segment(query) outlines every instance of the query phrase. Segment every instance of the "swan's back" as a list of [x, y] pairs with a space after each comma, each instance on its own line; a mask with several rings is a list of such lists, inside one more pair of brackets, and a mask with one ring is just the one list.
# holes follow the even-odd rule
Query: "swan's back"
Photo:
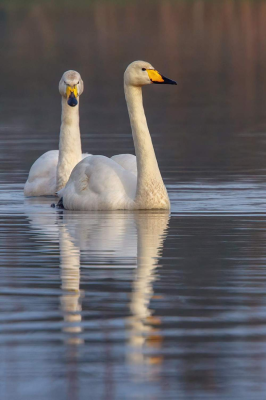
[[55, 195], [56, 189], [56, 171], [58, 162], [59, 150], [50, 150], [38, 158], [34, 163], [31, 168], [29, 172], [28, 178], [25, 184], [24, 188], [24, 192], [25, 196], [34, 196], [51, 195]]
[[[56, 195], [56, 179], [59, 154], [59, 150], [50, 150], [39, 157], [34, 163], [29, 171], [29, 175], [24, 187], [24, 195], [28, 197], [31, 196], [41, 196]], [[86, 153], [81, 155], [83, 159], [91, 155]]]
[[116, 155], [111, 157], [112, 161], [113, 160], [121, 166], [126, 170], [131, 172], [132, 173], [136, 176], [137, 176], [137, 163], [136, 156], [131, 154], [119, 154], [121, 155]]
[[92, 156], [86, 158], [78, 164], [73, 170], [65, 188], [58, 192], [58, 195], [63, 198], [64, 207], [70, 210], [105, 210], [124, 209], [133, 208], [129, 206], [135, 199], [137, 179], [135, 175], [124, 168], [112, 159], [102, 156]]

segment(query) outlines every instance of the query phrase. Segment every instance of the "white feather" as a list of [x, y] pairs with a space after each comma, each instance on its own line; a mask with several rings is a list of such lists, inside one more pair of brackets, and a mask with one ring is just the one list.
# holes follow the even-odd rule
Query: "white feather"
[[[84, 86], [79, 73], [75, 71], [68, 71], [63, 74], [59, 84], [59, 90], [62, 97], [62, 110], [60, 134], [59, 146], [59, 150], [52, 150], [45, 153], [36, 160], [30, 169], [28, 177], [24, 187], [24, 192], [25, 196], [37, 196], [54, 195], [65, 186], [75, 165], [86, 157], [91, 156], [88, 154], [81, 154], [81, 145], [79, 121], [79, 104], [74, 107], [70, 107], [67, 102], [66, 93], [66, 82], [70, 85], [77, 85], [79, 97], [82, 94]], [[137, 176], [137, 170], [136, 157], [129, 154], [122, 154], [111, 157], [115, 162], [126, 170], [131, 172]]]
[[130, 210], [137, 209], [170, 209], [169, 198], [160, 173], [148, 128], [142, 101], [142, 86], [152, 83], [146, 69], [154, 70], [150, 64], [142, 61], [138, 61], [129, 65], [124, 76], [124, 87], [134, 142], [137, 163], [134, 164], [135, 157], [130, 155], [115, 156], [110, 159], [103, 156], [91, 156], [78, 163], [74, 169], [65, 188], [59, 191], [58, 195], [63, 198], [63, 204], [66, 209], [73, 210], [111, 210], [126, 209]]
[[[59, 83], [59, 91], [62, 97], [62, 109], [60, 135], [59, 146], [59, 150], [52, 150], [45, 153], [36, 160], [29, 171], [29, 175], [24, 187], [24, 196], [34, 196], [55, 195], [56, 191], [64, 187], [67, 182], [72, 171], [75, 165], [89, 155], [81, 153], [81, 145], [79, 121], [79, 97], [82, 93], [84, 88], [82, 80], [79, 73], [71, 70], [64, 73]], [[72, 87], [76, 86], [78, 94], [78, 104], [74, 107], [68, 106], [67, 89], [68, 85]]]

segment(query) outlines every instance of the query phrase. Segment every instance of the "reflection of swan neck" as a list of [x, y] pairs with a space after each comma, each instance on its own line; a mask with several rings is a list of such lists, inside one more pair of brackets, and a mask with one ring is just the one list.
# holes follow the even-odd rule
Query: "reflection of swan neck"
[[[145, 260], [146, 259], [148, 263], [154, 265], [153, 259], [160, 257], [161, 247], [166, 233], [165, 231], [167, 227], [169, 218], [169, 213], [166, 211], [161, 211], [157, 212], [153, 212], [147, 215], [141, 215], [137, 221], [138, 241], [138, 257]], [[155, 264], [157, 264], [157, 260], [155, 260]]]
[[67, 182], [72, 171], [76, 164], [81, 161], [82, 157], [81, 143], [79, 121], [79, 104], [74, 107], [70, 107], [67, 103], [67, 99], [64, 97], [62, 97], [62, 105], [61, 126], [60, 130], [59, 151], [59, 158], [57, 170], [57, 191], [63, 188]]
[[155, 208], [154, 203], [152, 207], [150, 203], [156, 201], [157, 197], [160, 198], [160, 202], [163, 201], [169, 205], [168, 197], [160, 172], [154, 150], [146, 119], [143, 106], [142, 91], [141, 87], [127, 85], [125, 82], [124, 89], [131, 126], [137, 161], [138, 178], [137, 185], [137, 189], [135, 201], [139, 208]]
[[70, 239], [66, 227], [62, 225], [59, 232], [60, 256], [60, 261], [62, 284], [62, 290], [72, 290], [77, 292], [79, 291], [80, 269], [80, 251], [75, 246]]
[[82, 331], [80, 325], [81, 319], [80, 288], [79, 290], [80, 282], [80, 250], [75, 247], [70, 238], [65, 226], [63, 224], [60, 228], [59, 240], [60, 246], [60, 260], [61, 274], [62, 288], [64, 292], [61, 298], [61, 305], [65, 322], [72, 324], [64, 329], [65, 332], [77, 333]]
[[[131, 329], [130, 336], [130, 343], [136, 348], [141, 349], [145, 342], [149, 337], [153, 337], [155, 330], [150, 325], [148, 321], [157, 324], [160, 320], [152, 317], [152, 312], [149, 308], [149, 304], [153, 294], [153, 290], [152, 283], [155, 279], [154, 269], [157, 267], [162, 245], [166, 232], [169, 216], [167, 212], [153, 213], [149, 215], [138, 215], [137, 221], [137, 234], [138, 238], [137, 257], [137, 266], [136, 275], [132, 287], [132, 292], [130, 304], [130, 309], [132, 313], [132, 317], [130, 320]], [[142, 353], [135, 352], [129, 355], [132, 362], [137, 363], [143, 362], [144, 358]], [[157, 343], [162, 338], [157, 334]]]
[[137, 220], [138, 246], [137, 244], [137, 261], [138, 267], [136, 273], [136, 278], [134, 283], [131, 307], [133, 313], [140, 318], [144, 318], [150, 315], [150, 312], [148, 306], [153, 293], [152, 283], [155, 278], [154, 275], [154, 270], [157, 266], [161, 248], [164, 238], [164, 234], [168, 221], [169, 217], [168, 213], [158, 213], [160, 214], [144, 215], [140, 214]]

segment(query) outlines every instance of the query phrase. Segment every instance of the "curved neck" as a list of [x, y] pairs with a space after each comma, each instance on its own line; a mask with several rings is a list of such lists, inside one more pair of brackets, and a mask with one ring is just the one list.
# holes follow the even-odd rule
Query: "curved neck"
[[81, 161], [82, 157], [81, 143], [79, 123], [79, 104], [74, 107], [70, 107], [67, 103], [67, 99], [62, 96], [62, 103], [61, 126], [60, 130], [59, 151], [59, 157], [57, 171], [57, 191], [63, 188], [66, 184], [74, 167], [75, 167], [77, 163]]
[[125, 84], [124, 87], [126, 100], [129, 114], [137, 161], [137, 167], [138, 173], [137, 188], [135, 202], [138, 208], [169, 208], [169, 199], [161, 175], [154, 150], [145, 115], [143, 106], [142, 93], [141, 87], [130, 86]]

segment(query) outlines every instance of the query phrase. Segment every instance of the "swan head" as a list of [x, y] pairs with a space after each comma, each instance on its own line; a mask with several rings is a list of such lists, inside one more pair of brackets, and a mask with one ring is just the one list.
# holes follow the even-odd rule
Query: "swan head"
[[131, 86], [142, 86], [154, 83], [157, 84], [167, 84], [176, 85], [177, 83], [172, 80], [167, 78], [158, 72], [150, 63], [143, 61], [133, 61], [127, 68], [124, 74], [124, 81], [126, 85]]
[[67, 104], [71, 107], [75, 107], [78, 103], [78, 98], [82, 93], [84, 89], [84, 85], [80, 75], [79, 73], [73, 70], [65, 71], [59, 83], [59, 91], [61, 95], [62, 96], [67, 99]]

